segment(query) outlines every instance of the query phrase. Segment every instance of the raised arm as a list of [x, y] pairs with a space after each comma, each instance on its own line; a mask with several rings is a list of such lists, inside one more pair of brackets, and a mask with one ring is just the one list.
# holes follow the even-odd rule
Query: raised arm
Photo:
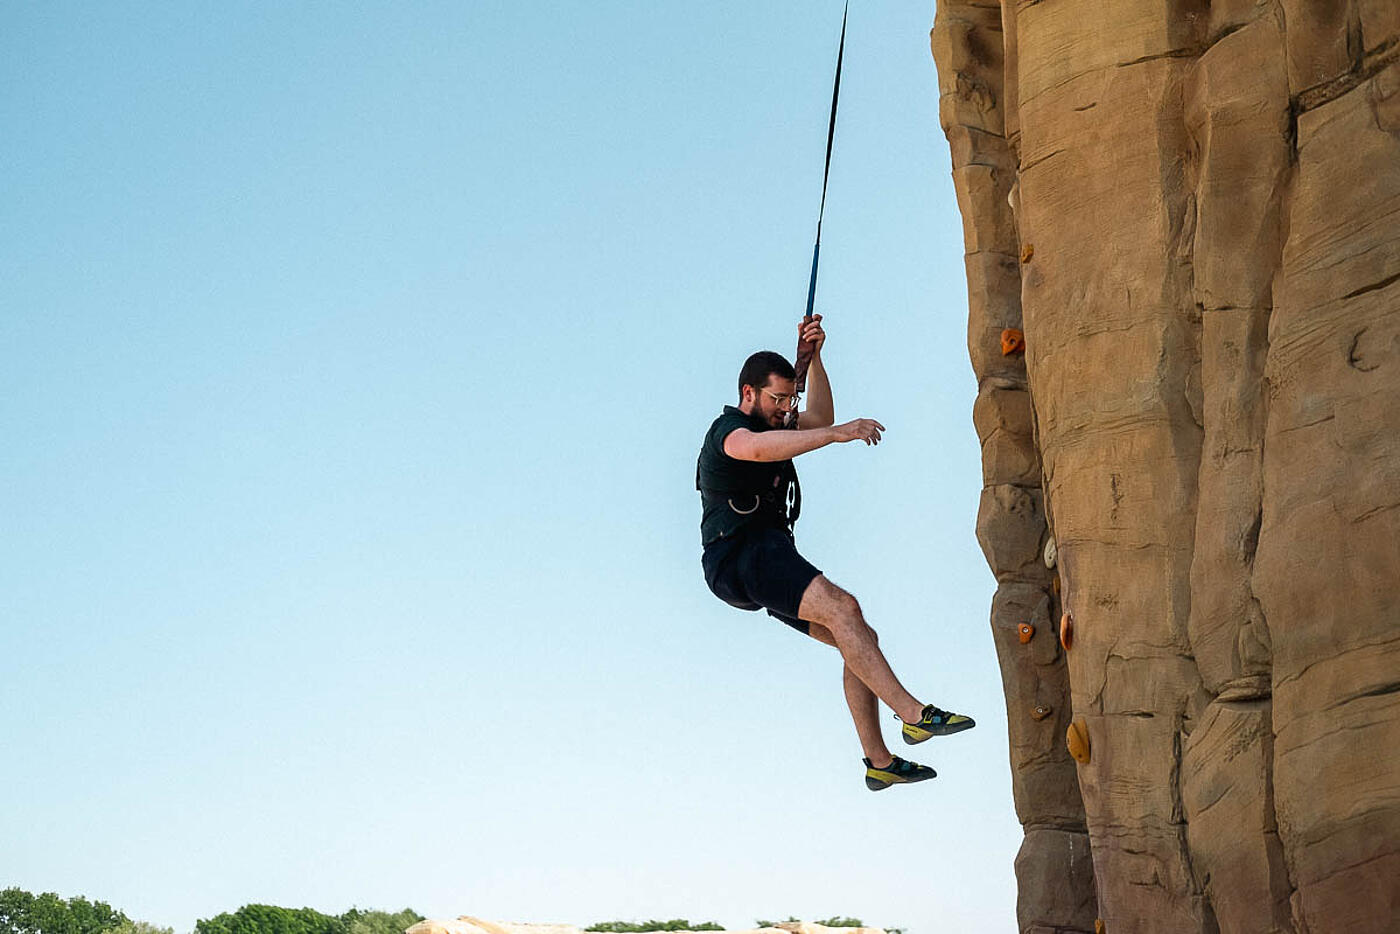
[[878, 444], [885, 427], [873, 419], [857, 419], [840, 425], [812, 429], [782, 430], [755, 432], [740, 427], [725, 437], [723, 444], [724, 451], [728, 456], [740, 460], [763, 462], [772, 462], [786, 460], [831, 444], [862, 440], [868, 445]]
[[822, 359], [822, 349], [826, 336], [821, 325], [822, 315], [812, 315], [812, 320], [799, 323], [800, 341], [809, 341], [816, 344], [807, 375], [807, 407], [798, 415], [798, 427], [802, 429], [827, 427], [834, 424], [834, 405], [828, 377]]

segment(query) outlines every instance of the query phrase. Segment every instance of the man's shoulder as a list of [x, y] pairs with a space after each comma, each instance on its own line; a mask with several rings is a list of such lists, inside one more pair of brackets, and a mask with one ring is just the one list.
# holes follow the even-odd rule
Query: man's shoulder
[[759, 426], [753, 417], [732, 406], [725, 406], [724, 410], [712, 422], [710, 428], [710, 435], [720, 431], [726, 434], [738, 428], [744, 428], [752, 430], [758, 430]]
[[753, 418], [732, 406], [725, 406], [724, 410], [712, 422], [706, 434], [706, 446], [712, 449], [714, 453], [723, 454], [723, 441], [734, 431], [740, 429], [758, 430]]

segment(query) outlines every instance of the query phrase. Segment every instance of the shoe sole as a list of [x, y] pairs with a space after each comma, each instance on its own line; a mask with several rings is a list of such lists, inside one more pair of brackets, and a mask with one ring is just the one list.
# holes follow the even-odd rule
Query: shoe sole
[[937, 772], [933, 773], [923, 778], [910, 781], [891, 781], [887, 782], [867, 776], [865, 780], [868, 789], [872, 791], [878, 791], [883, 790], [898, 784], [912, 784], [928, 780], [937, 777]]
[[[946, 736], [965, 731], [976, 726], [976, 722], [970, 719], [965, 722], [954, 725], [950, 725], [928, 729], [907, 724], [901, 729], [901, 734], [905, 743], [911, 745], [919, 744], [935, 736]], [[915, 733], [921, 733], [921, 736], [911, 735]]]
[[865, 787], [872, 791], [882, 791], [894, 784], [915, 784], [932, 779], [937, 779], [938, 775], [931, 766], [920, 766], [929, 773], [914, 779], [902, 779], [882, 769], [874, 769], [874, 772], [881, 772], [891, 777], [887, 780], [874, 776], [869, 772], [865, 773]]

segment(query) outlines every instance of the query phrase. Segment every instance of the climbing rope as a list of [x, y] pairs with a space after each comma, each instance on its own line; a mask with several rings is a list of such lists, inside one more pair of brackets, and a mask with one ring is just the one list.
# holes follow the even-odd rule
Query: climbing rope
[[[837, 113], [849, 4], [848, 0], [844, 8], [830, 113], [821, 199], [804, 318], [804, 322], [809, 321], [813, 315], [819, 260], [822, 223], [829, 176]], [[805, 391], [807, 372], [816, 347], [812, 343], [799, 340], [795, 366], [797, 392]]]

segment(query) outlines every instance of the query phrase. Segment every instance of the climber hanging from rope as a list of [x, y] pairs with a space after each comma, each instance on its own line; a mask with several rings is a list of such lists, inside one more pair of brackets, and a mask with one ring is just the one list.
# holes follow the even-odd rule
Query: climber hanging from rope
[[921, 703], [900, 682], [879, 647], [877, 635], [865, 619], [854, 596], [832, 582], [796, 550], [793, 528], [800, 510], [800, 493], [793, 458], [833, 444], [857, 441], [878, 445], [885, 428], [875, 419], [860, 418], [837, 425], [829, 383], [820, 354], [826, 338], [819, 314], [801, 323], [801, 341], [812, 348], [807, 408], [800, 412], [794, 367], [778, 353], [763, 350], [749, 357], [739, 375], [739, 405], [726, 407], [705, 434], [697, 466], [697, 487], [702, 495], [702, 564], [705, 580], [713, 593], [728, 604], [744, 610], [762, 610], [797, 630], [838, 649], [842, 655], [844, 692], [865, 757], [867, 788], [878, 791], [895, 784], [933, 779], [935, 770], [892, 755], [884, 742], [878, 722], [877, 698], [891, 708], [902, 722], [903, 741], [910, 744], [974, 727], [973, 719]]
[[[821, 315], [813, 313], [821, 228], [835, 125], [846, 25], [844, 13], [828, 132], [826, 164], [806, 310], [800, 325], [796, 367], [778, 353], [762, 350], [746, 359], [738, 378], [739, 405], [725, 407], [707, 430], [698, 459], [696, 485], [702, 500], [702, 566], [706, 583], [715, 595], [733, 607], [754, 611], [761, 609], [800, 632], [838, 649], [843, 659], [843, 688], [865, 757], [867, 788], [875, 790], [936, 777], [933, 769], [890, 754], [879, 727], [877, 699], [891, 708], [902, 723], [902, 737], [909, 745], [972, 728], [976, 723], [969, 717], [924, 704], [907, 691], [892, 670], [854, 596], [832, 582], [795, 549], [794, 527], [802, 505], [794, 458], [836, 443], [860, 441], [877, 446], [886, 428], [868, 417], [835, 425], [833, 398], [821, 354], [826, 338]], [[799, 411], [800, 394], [810, 385], [807, 408]]]

